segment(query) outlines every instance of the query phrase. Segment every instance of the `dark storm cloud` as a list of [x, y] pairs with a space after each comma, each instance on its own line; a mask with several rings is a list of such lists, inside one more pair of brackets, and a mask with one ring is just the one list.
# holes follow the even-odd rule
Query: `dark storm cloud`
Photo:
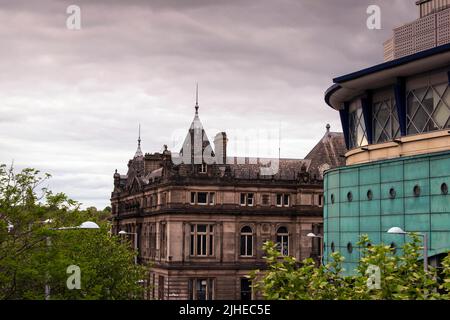
[[[177, 0], [31, 1], [0, 1], [0, 149], [0, 162], [10, 162], [13, 158], [17, 166], [34, 166], [54, 174], [53, 186], [88, 205], [106, 206], [112, 182], [111, 175], [115, 168], [125, 173], [127, 160], [134, 153], [138, 122], [142, 124], [143, 145], [146, 152], [159, 151], [165, 143], [172, 147], [174, 132], [185, 132], [193, 116], [194, 88], [197, 81], [200, 85], [200, 116], [211, 139], [217, 131], [237, 132], [250, 129], [282, 129], [281, 154], [286, 157], [303, 157], [324, 133], [325, 123], [330, 122], [333, 130], [340, 130], [338, 115], [323, 104], [323, 94], [334, 76], [353, 71], [382, 61], [382, 42], [391, 36], [391, 29], [415, 18], [417, 13], [413, 0], [200, 0]], [[67, 6], [72, 4], [81, 6], [82, 31], [70, 31], [65, 28]], [[373, 3], [382, 8], [382, 30], [367, 30], [366, 25], [366, 8]]]

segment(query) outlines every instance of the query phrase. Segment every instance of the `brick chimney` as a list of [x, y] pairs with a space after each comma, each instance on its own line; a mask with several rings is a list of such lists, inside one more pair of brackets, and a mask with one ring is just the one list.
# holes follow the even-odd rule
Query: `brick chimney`
[[228, 141], [227, 136], [225, 132], [220, 132], [215, 136], [214, 141], [214, 148], [216, 160], [217, 165], [218, 164], [226, 164], [227, 154], [227, 143]]

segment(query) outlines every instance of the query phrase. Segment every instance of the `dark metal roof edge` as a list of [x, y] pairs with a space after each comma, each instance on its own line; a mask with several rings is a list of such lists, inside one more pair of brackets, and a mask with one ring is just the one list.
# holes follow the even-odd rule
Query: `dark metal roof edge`
[[333, 94], [337, 91], [342, 88], [340, 85], [335, 83], [336, 84], [334, 84], [326, 90], [325, 95], [325, 100], [326, 104], [333, 108], [333, 107], [330, 102], [330, 99]]

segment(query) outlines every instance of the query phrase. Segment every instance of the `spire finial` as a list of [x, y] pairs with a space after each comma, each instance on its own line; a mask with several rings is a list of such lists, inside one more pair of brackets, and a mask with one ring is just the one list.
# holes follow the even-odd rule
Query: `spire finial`
[[143, 157], [143, 154], [141, 148], [141, 134], [140, 136], [141, 130], [141, 126], [139, 123], [139, 128], [138, 141], [138, 145], [134, 158], [141, 157]]
[[138, 140], [138, 145], [140, 148], [141, 140], [141, 126], [139, 123], [139, 127]]
[[196, 85], [196, 103], [195, 107], [196, 111], [196, 116], [198, 113], [199, 106], [198, 103], [198, 82]]
[[329, 132], [330, 132], [330, 128], [331, 128], [330, 124], [327, 124], [326, 127], [326, 131]]

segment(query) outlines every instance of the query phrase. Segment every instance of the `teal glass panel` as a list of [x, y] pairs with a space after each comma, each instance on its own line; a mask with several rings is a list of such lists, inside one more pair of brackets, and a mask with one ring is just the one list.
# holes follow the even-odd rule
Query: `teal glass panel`
[[431, 212], [434, 213], [443, 213], [450, 212], [450, 196], [448, 195], [434, 195], [436, 196], [431, 196], [430, 200], [431, 202]]
[[429, 196], [425, 196], [421, 197], [411, 197], [405, 198], [405, 213], [408, 214], [429, 213], [430, 209]]
[[395, 199], [389, 199], [381, 200], [381, 215], [390, 215], [403, 214], [404, 212], [404, 202], [402, 198], [397, 198]]
[[380, 168], [381, 172], [381, 183], [388, 182], [402, 181], [403, 179], [403, 167], [401, 163], [400, 164], [396, 162], [391, 162], [389, 163], [383, 164], [382, 163]]
[[381, 199], [391, 199], [391, 195], [390, 192], [391, 188], [394, 189], [395, 193], [395, 199], [398, 199], [403, 197], [403, 181], [399, 182], [395, 182], [383, 183], [380, 187]]
[[[450, 187], [450, 176], [446, 176], [442, 175], [442, 176], [435, 178], [431, 178], [430, 181], [430, 195], [440, 195], [442, 194], [441, 185], [445, 183], [449, 189]], [[448, 201], [449, 201], [450, 204], [450, 198]], [[450, 172], [450, 167], [449, 170]]]
[[340, 221], [339, 218], [330, 218], [332, 217], [328, 218], [327, 223], [328, 232], [336, 232], [340, 230], [339, 225], [340, 225]]
[[360, 184], [362, 185], [366, 185], [379, 184], [380, 182], [380, 169], [379, 165], [370, 165], [372, 166], [364, 167], [360, 168]]
[[358, 169], [352, 169], [354, 170], [349, 170], [341, 171], [340, 176], [340, 186], [341, 188], [358, 186], [359, 184], [359, 174]]
[[370, 232], [379, 231], [381, 223], [381, 217], [379, 216], [369, 216], [367, 217], [361, 217], [360, 220], [360, 229], [361, 233], [365, 233]]
[[409, 232], [418, 231], [429, 231], [430, 227], [430, 215], [428, 214], [411, 214], [405, 216], [405, 227], [406, 231], [411, 231]]
[[420, 160], [414, 159], [405, 161], [404, 168], [405, 180], [419, 179], [424, 178], [428, 178], [429, 176], [429, 163], [428, 158], [424, 158], [426, 159]]
[[436, 159], [431, 159], [430, 162], [430, 177], [436, 177], [449, 176], [450, 174], [450, 158], [447, 154], [445, 157], [439, 157]]
[[446, 231], [450, 230], [450, 213], [433, 213], [431, 216], [431, 230], [434, 231]]
[[349, 217], [353, 216], [354, 217], [358, 217], [359, 215], [360, 207], [359, 209], [360, 205], [358, 202], [352, 202], [348, 203], [341, 203], [340, 206], [340, 216], [343, 217]]
[[327, 173], [325, 176], [327, 180], [328, 186], [329, 189], [338, 188], [339, 186], [339, 172], [341, 171], [332, 171], [334, 172]]
[[360, 215], [363, 216], [367, 216], [380, 215], [381, 211], [381, 205], [380, 200], [374, 200], [370, 201], [366, 201], [360, 202]]

